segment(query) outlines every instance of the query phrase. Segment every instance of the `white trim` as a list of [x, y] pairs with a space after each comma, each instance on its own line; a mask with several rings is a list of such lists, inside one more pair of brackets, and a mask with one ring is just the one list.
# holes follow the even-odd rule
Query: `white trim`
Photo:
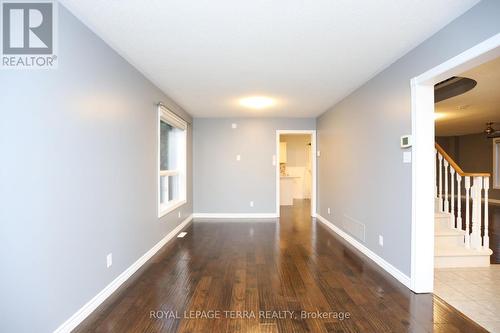
[[128, 279], [142, 266], [152, 257], [168, 242], [172, 239], [188, 225], [192, 220], [194, 215], [190, 215], [184, 220], [174, 229], [129, 267], [117, 277], [95, 296], [55, 330], [54, 333], [63, 333], [70, 332], [75, 328], [86, 318], [100, 305], [110, 296]]
[[158, 213], [159, 217], [160, 218], [166, 215], [171, 212], [187, 203], [187, 200], [179, 200], [181, 201], [174, 202], [163, 208], [160, 204], [159, 215]]
[[163, 104], [159, 104], [158, 107], [160, 111], [160, 118], [171, 125], [180, 129], [185, 130], [187, 129], [187, 122], [183, 119], [170, 110], [165, 106]]
[[317, 186], [317, 154], [316, 150], [317, 144], [316, 130], [276, 130], [276, 170], [275, 174], [276, 182], [276, 214], [279, 218], [280, 214], [280, 147], [280, 135], [285, 134], [307, 134], [311, 136], [311, 152], [312, 170], [311, 203], [311, 216], [316, 218]]
[[434, 263], [434, 215], [434, 182], [429, 180], [434, 180], [435, 157], [434, 152], [434, 84], [472, 68], [497, 57], [500, 53], [500, 33], [499, 33], [437, 66], [414, 78], [410, 82], [411, 86], [412, 106], [411, 110], [413, 143], [412, 150], [412, 205], [411, 268], [411, 282], [410, 289], [418, 293], [433, 292]]
[[274, 213], [194, 213], [192, 218], [199, 219], [255, 219], [269, 219], [276, 218], [279, 216]]
[[180, 171], [178, 170], [160, 170], [159, 174], [161, 175], [159, 176], [170, 176], [179, 175], [180, 173]]
[[[188, 149], [187, 145], [188, 127], [187, 122], [168, 109], [167, 107], [160, 103], [157, 109], [157, 153], [157, 189], [156, 208], [159, 221], [164, 216], [187, 202], [187, 167]], [[172, 126], [179, 128], [183, 131], [180, 137], [181, 141], [180, 142], [183, 148], [179, 153], [179, 164], [177, 170], [161, 170], [161, 154], [160, 150], [161, 146], [161, 120], [168, 123]], [[161, 177], [167, 176], [170, 175], [179, 175], [179, 197], [178, 201], [161, 205], [160, 201], [161, 195]]]
[[342, 230], [331, 222], [326, 219], [319, 214], [316, 215], [317, 220], [324, 224], [325, 226], [329, 228], [362, 253], [391, 275], [405, 286], [409, 288], [410, 286], [410, 277], [409, 277], [391, 264], [375, 253], [369, 249], [363, 244], [347, 233]]
[[[500, 200], [498, 199], [496, 199], [488, 198], [488, 203], [494, 205], [500, 205]], [[485, 200], [484, 196], [482, 199], [482, 202], [486, 201]], [[462, 196], [462, 198], [465, 198], [465, 196]]]

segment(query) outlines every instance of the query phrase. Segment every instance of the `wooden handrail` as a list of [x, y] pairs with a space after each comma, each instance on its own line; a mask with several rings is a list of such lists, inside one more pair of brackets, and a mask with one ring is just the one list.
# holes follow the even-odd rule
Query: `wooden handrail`
[[436, 149], [443, 157], [455, 170], [460, 176], [465, 177], [490, 177], [490, 173], [468, 173], [463, 171], [458, 165], [445, 151], [438, 143], [435, 143], [435, 147]]

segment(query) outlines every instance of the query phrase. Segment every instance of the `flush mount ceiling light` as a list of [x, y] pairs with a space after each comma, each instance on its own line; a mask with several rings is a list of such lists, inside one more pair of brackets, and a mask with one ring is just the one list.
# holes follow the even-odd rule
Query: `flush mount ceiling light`
[[240, 99], [239, 104], [245, 107], [255, 109], [262, 109], [270, 107], [276, 104], [275, 100], [271, 98], [263, 96], [251, 96], [253, 97], [248, 97]]

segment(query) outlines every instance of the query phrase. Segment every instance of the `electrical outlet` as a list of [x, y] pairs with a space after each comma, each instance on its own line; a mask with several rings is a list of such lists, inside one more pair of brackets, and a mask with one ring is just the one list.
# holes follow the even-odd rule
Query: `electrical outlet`
[[318, 149], [317, 153], [317, 157], [320, 157], [321, 155], [321, 153]]
[[379, 235], [379, 244], [382, 248], [384, 244], [382, 243], [384, 243], [383, 236], [381, 235]]
[[239, 155], [236, 155], [236, 161], [240, 161], [241, 159], [241, 155], [237, 154]]
[[327, 212], [329, 216], [331, 213], [331, 209], [329, 208], [327, 208]]
[[106, 256], [106, 260], [107, 268], [108, 268], [112, 266], [112, 253], [110, 253]]
[[273, 155], [272, 158], [272, 165], [275, 166], [276, 166], [276, 155]]
[[254, 201], [250, 201], [250, 207], [254, 207]]
[[178, 218], [181, 218], [181, 212], [179, 210], [178, 214]]
[[233, 128], [231, 129], [236, 129], [237, 128], [237, 124], [236, 123], [232, 123], [231, 127]]

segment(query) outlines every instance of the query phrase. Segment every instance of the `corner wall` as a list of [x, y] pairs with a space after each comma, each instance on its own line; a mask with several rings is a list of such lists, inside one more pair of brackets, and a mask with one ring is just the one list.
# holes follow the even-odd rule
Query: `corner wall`
[[[0, 261], [2, 265], [0, 277], [0, 332], [52, 332], [192, 213], [192, 177], [188, 177], [188, 203], [160, 219], [157, 218], [157, 102], [162, 101], [190, 121], [191, 117], [165, 95], [63, 7], [59, 4], [59, 68], [52, 70], [5, 70], [0, 72], [0, 149], [2, 153], [0, 168]], [[113, 252], [113, 266], [106, 269], [106, 254]], [[188, 157], [192, 156], [192, 132], [189, 128]], [[188, 174], [192, 173], [192, 160], [188, 159]]]
[[[411, 253], [411, 164], [403, 164], [403, 151], [399, 146], [400, 136], [411, 133], [411, 102], [410, 79], [500, 32], [500, 2], [495, 0], [484, 0], [377, 75], [328, 111], [319, 117], [317, 122], [318, 146], [322, 156], [318, 159], [318, 213], [345, 231], [349, 228], [357, 229], [364, 224], [366, 239], [363, 244], [405, 274], [410, 277]], [[378, 244], [379, 235], [384, 236], [384, 247]], [[332, 215], [326, 214], [330, 206]]]

